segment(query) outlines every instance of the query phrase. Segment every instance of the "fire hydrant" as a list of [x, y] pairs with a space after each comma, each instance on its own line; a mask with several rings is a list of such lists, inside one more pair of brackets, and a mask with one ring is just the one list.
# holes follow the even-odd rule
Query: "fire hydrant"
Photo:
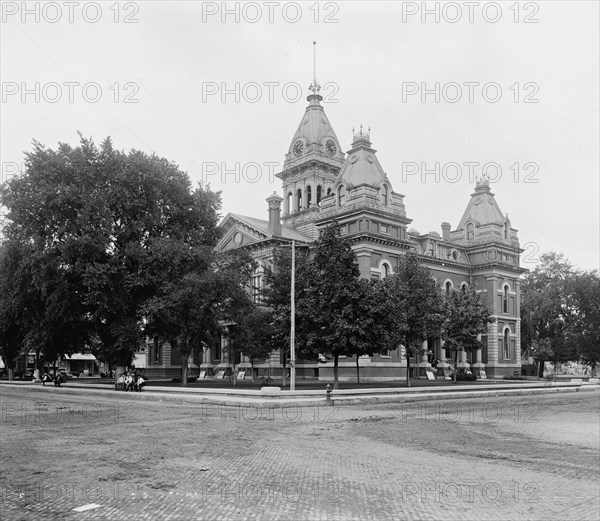
[[326, 389], [326, 400], [327, 404], [332, 405], [331, 398], [332, 389], [330, 384], [327, 384]]

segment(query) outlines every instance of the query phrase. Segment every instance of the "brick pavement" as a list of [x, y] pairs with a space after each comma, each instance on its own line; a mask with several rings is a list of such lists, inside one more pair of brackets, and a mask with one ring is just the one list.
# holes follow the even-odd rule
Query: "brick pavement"
[[[432, 401], [425, 405], [395, 404], [338, 407], [230, 408], [220, 406], [131, 401], [123, 393], [112, 398], [76, 396], [2, 389], [2, 520], [23, 519], [174, 519], [368, 520], [375, 519], [454, 520], [544, 519], [577, 520], [598, 519], [600, 512], [598, 501], [598, 393], [578, 393], [530, 397], [471, 399], [460, 402]], [[70, 509], [89, 503], [98, 503], [102, 507], [78, 514]]]

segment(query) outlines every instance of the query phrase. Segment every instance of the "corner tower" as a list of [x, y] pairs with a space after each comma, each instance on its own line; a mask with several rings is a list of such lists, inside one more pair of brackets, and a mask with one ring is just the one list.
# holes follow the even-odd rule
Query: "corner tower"
[[284, 206], [283, 211], [283, 221], [285, 225], [293, 227], [302, 233], [314, 239], [318, 238], [318, 232], [314, 223], [318, 216], [322, 198], [331, 193], [336, 179], [344, 162], [344, 154], [340, 148], [339, 142], [321, 104], [323, 98], [319, 93], [321, 88], [316, 79], [316, 75], [309, 89], [311, 93], [307, 98], [309, 104], [306, 108], [305, 113], [292, 139], [285, 157], [283, 169], [277, 176], [283, 183]]

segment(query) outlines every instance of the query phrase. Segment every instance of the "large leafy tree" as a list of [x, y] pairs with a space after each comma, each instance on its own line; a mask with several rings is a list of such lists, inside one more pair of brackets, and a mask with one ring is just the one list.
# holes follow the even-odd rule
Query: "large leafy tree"
[[382, 281], [360, 279], [358, 289], [354, 294], [356, 301], [352, 309], [354, 313], [354, 322], [355, 334], [351, 340], [351, 353], [355, 356], [357, 377], [357, 382], [360, 383], [360, 375], [359, 360], [361, 356], [372, 356], [383, 351], [396, 349], [400, 343], [396, 326], [397, 315], [394, 308], [394, 298], [388, 294], [389, 286]]
[[[145, 269], [161, 248], [163, 239], [193, 247], [214, 245], [218, 237], [217, 223], [221, 196], [201, 186], [193, 189], [189, 177], [172, 162], [134, 150], [127, 153], [113, 149], [109, 138], [98, 147], [90, 140], [81, 137], [78, 148], [61, 143], [55, 151], [35, 142], [33, 151], [26, 154], [26, 173], [7, 182], [2, 191], [3, 204], [8, 208], [8, 223], [4, 231], [8, 237], [30, 245], [46, 261], [44, 270], [53, 269], [60, 275], [57, 282], [40, 289], [47, 303], [55, 303], [56, 310], [70, 302], [84, 315], [89, 331], [103, 342], [107, 359], [118, 366], [127, 366], [142, 340], [143, 304], [155, 295], [162, 283], [153, 272]], [[42, 336], [36, 335], [35, 342], [39, 342]]]
[[574, 302], [571, 287], [575, 272], [573, 268], [563, 255], [551, 252], [542, 255], [538, 266], [526, 276], [521, 286], [522, 346], [524, 353], [531, 355], [539, 365], [538, 376], [543, 376], [544, 361], [553, 361], [556, 367], [559, 362], [577, 358], [574, 344], [569, 341], [569, 331], [573, 324]]
[[[265, 305], [270, 310], [271, 320], [271, 335], [269, 341], [269, 346], [272, 351], [280, 350], [283, 367], [284, 386], [286, 375], [286, 363], [290, 347], [291, 317], [291, 287], [292, 253], [291, 247], [284, 246], [275, 249], [273, 263], [265, 268], [266, 283], [263, 291], [262, 298]], [[309, 258], [309, 248], [295, 245], [295, 263], [296, 269], [295, 286], [296, 302], [302, 293], [304, 279], [299, 275], [304, 272], [304, 268]], [[296, 313], [296, 331], [301, 331], [303, 327], [310, 327], [310, 324], [301, 321]], [[318, 356], [301, 350], [302, 354], [316, 360]], [[303, 337], [299, 334], [297, 341]]]
[[3, 361], [8, 371], [8, 376], [11, 381], [14, 377], [14, 372], [17, 360], [22, 352], [25, 338], [26, 304], [26, 293], [29, 277], [26, 268], [26, 261], [29, 256], [30, 252], [26, 245], [13, 241], [6, 241], [0, 245], [0, 352]]
[[252, 261], [244, 252], [216, 255], [208, 246], [191, 248], [184, 243], [177, 243], [169, 240], [163, 243], [159, 249], [164, 252], [150, 263], [152, 273], [157, 281], [157, 294], [146, 302], [143, 309], [147, 322], [145, 330], [149, 335], [167, 341], [180, 352], [181, 374], [182, 385], [187, 385], [188, 371], [188, 362], [191, 354], [202, 350], [204, 346], [214, 344], [223, 331], [223, 324], [241, 314], [239, 308], [247, 309], [249, 299], [244, 288], [250, 277], [253, 265]]
[[481, 300], [480, 296], [474, 289], [465, 287], [458, 290], [452, 290], [445, 298], [445, 317], [443, 337], [445, 341], [445, 347], [454, 357], [454, 381], [456, 381], [458, 351], [472, 352], [482, 347], [482, 343], [477, 337], [487, 331], [487, 324], [494, 321], [485, 302]]
[[304, 356], [315, 358], [320, 354], [334, 360], [334, 388], [338, 388], [339, 380], [339, 356], [358, 356], [370, 354], [389, 347], [385, 342], [387, 336], [378, 337], [378, 333], [383, 333], [382, 328], [374, 322], [383, 314], [378, 311], [383, 304], [381, 297], [375, 294], [373, 285], [367, 281], [360, 280], [360, 273], [355, 255], [350, 246], [340, 235], [338, 227], [335, 223], [324, 230], [314, 247], [314, 258], [299, 270], [299, 290], [297, 306], [298, 322], [297, 332], [299, 349]]
[[432, 275], [429, 269], [421, 264], [416, 253], [410, 252], [402, 257], [394, 274], [385, 279], [392, 304], [392, 311], [394, 318], [394, 336], [401, 342], [405, 349], [407, 365], [406, 376], [407, 386], [410, 386], [410, 358], [422, 353], [422, 343], [430, 337], [440, 337], [442, 330], [445, 316], [444, 303], [440, 287], [437, 281]]
[[576, 346], [578, 357], [585, 363], [591, 365], [592, 375], [595, 375], [597, 366], [600, 361], [600, 277], [597, 271], [576, 272], [570, 279], [569, 286], [572, 297], [572, 312], [569, 324], [568, 340]]

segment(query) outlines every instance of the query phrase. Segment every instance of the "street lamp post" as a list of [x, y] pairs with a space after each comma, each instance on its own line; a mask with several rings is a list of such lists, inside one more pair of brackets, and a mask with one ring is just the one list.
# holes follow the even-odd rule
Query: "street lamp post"
[[290, 345], [290, 390], [294, 392], [295, 388], [296, 371], [295, 364], [295, 240], [292, 240], [292, 256], [291, 279], [291, 316]]

